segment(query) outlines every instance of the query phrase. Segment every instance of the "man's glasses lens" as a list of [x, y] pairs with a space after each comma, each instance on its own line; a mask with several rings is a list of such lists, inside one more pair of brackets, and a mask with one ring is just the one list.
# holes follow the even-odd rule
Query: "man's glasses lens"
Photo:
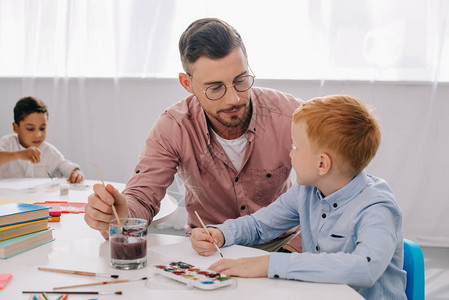
[[[227, 88], [224, 84], [219, 84], [217, 85], [213, 85], [209, 87], [205, 90], [205, 94], [208, 99], [213, 100], [219, 100], [225, 95]], [[245, 75], [238, 78], [234, 81], [233, 85], [236, 91], [241, 92], [247, 91], [247, 90], [251, 88], [254, 82], [254, 76], [250, 75]]]

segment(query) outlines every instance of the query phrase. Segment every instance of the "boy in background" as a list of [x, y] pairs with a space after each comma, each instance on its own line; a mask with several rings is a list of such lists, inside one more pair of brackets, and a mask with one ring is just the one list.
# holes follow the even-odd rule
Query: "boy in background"
[[84, 181], [84, 175], [77, 164], [65, 159], [63, 155], [51, 144], [45, 142], [48, 119], [48, 111], [46, 105], [40, 100], [33, 97], [24, 97], [17, 102], [14, 111], [14, 116], [13, 129], [15, 134], [6, 135], [0, 139], [0, 179], [5, 178], [40, 177], [46, 177], [50, 175], [53, 177], [67, 177], [67, 181], [71, 183], [78, 183]]
[[194, 249], [201, 255], [209, 255], [215, 252], [213, 238], [220, 247], [235, 244], [248, 245], [262, 243], [299, 224], [301, 228], [303, 253], [272, 253], [266, 256], [236, 259], [223, 259], [210, 266], [211, 270], [229, 275], [245, 277], [263, 277], [292, 279], [305, 281], [349, 284], [366, 299], [405, 299], [406, 274], [403, 270], [403, 250], [402, 213], [395, 201], [392, 191], [384, 180], [366, 174], [363, 170], [375, 155], [380, 143], [381, 134], [377, 121], [361, 101], [349, 96], [333, 95], [308, 101], [295, 111], [293, 118], [292, 133], [293, 143], [290, 157], [297, 176], [297, 184], [280, 197], [272, 204], [250, 215], [227, 221], [210, 229], [212, 239], [201, 229], [194, 229], [190, 238]]

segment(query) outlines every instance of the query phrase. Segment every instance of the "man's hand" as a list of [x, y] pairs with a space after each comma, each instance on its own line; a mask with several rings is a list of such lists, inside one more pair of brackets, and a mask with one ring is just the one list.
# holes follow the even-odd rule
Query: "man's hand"
[[83, 172], [79, 169], [74, 169], [76, 170], [73, 170], [69, 177], [67, 179], [68, 182], [71, 183], [79, 183], [83, 181], [84, 180], [84, 176]]
[[[125, 197], [116, 189], [112, 185], [108, 184], [106, 188], [101, 184], [95, 184], [93, 188], [95, 194], [91, 194], [88, 198], [88, 202], [85, 208], [85, 214], [84, 218], [87, 224], [92, 228], [104, 232], [108, 232], [109, 228], [109, 221], [116, 218], [115, 217], [112, 210], [112, 206], [114, 203], [119, 218], [128, 218], [128, 209]], [[105, 234], [102, 236], [108, 237]]]
[[208, 235], [206, 231], [202, 228], [196, 228], [191, 231], [190, 239], [193, 249], [199, 254], [205, 256], [209, 256], [217, 251], [213, 243], [214, 239], [218, 247], [221, 247], [224, 243], [224, 238], [223, 234], [220, 229], [214, 228], [208, 228], [208, 230], [212, 236], [212, 237]]
[[208, 269], [216, 272], [225, 274], [229, 276], [245, 277], [249, 277], [253, 278], [258, 277], [268, 277], [269, 259], [269, 255], [265, 256], [251, 257], [247, 258], [233, 259], [222, 259], [215, 263], [211, 265]]
[[41, 153], [39, 149], [33, 146], [31, 146], [26, 149], [21, 151], [19, 151], [17, 152], [19, 159], [27, 161], [29, 161], [34, 164], [36, 164], [40, 162], [41, 158], [41, 156], [40, 158]]

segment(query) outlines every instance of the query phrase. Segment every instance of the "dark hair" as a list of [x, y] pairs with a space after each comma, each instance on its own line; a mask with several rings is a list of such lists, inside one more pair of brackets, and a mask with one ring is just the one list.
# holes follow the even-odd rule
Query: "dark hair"
[[214, 18], [204, 18], [195, 21], [184, 31], [179, 40], [179, 48], [182, 65], [185, 71], [189, 73], [190, 64], [195, 63], [199, 58], [203, 56], [214, 59], [222, 58], [228, 55], [231, 51], [237, 47], [241, 47], [242, 50], [246, 57], [246, 49], [239, 33], [231, 26], [222, 20]]
[[33, 113], [44, 113], [48, 116], [48, 112], [47, 107], [44, 102], [34, 97], [24, 97], [24, 98], [19, 99], [14, 108], [14, 122], [19, 125], [20, 121], [22, 121], [29, 115]]

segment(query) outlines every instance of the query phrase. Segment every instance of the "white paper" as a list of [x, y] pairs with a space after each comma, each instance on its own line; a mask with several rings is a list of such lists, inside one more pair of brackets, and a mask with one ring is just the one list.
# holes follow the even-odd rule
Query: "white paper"
[[[206, 268], [222, 258], [218, 252], [216, 252], [209, 256], [201, 256], [193, 249], [189, 240], [187, 240], [180, 243], [162, 246], [155, 246], [148, 249], [149, 250], [163, 256], [168, 257], [167, 261], [182, 261], [201, 268]], [[228, 258], [235, 259], [245, 257], [251, 257], [267, 255], [269, 254], [267, 251], [239, 245], [233, 245], [228, 247], [220, 248], [223, 254], [224, 258]]]
[[52, 184], [53, 183], [51, 179], [49, 178], [6, 178], [8, 179], [4, 179], [0, 180], [0, 188], [11, 189], [15, 189], [19, 190], [33, 188], [38, 187], [44, 185]]

